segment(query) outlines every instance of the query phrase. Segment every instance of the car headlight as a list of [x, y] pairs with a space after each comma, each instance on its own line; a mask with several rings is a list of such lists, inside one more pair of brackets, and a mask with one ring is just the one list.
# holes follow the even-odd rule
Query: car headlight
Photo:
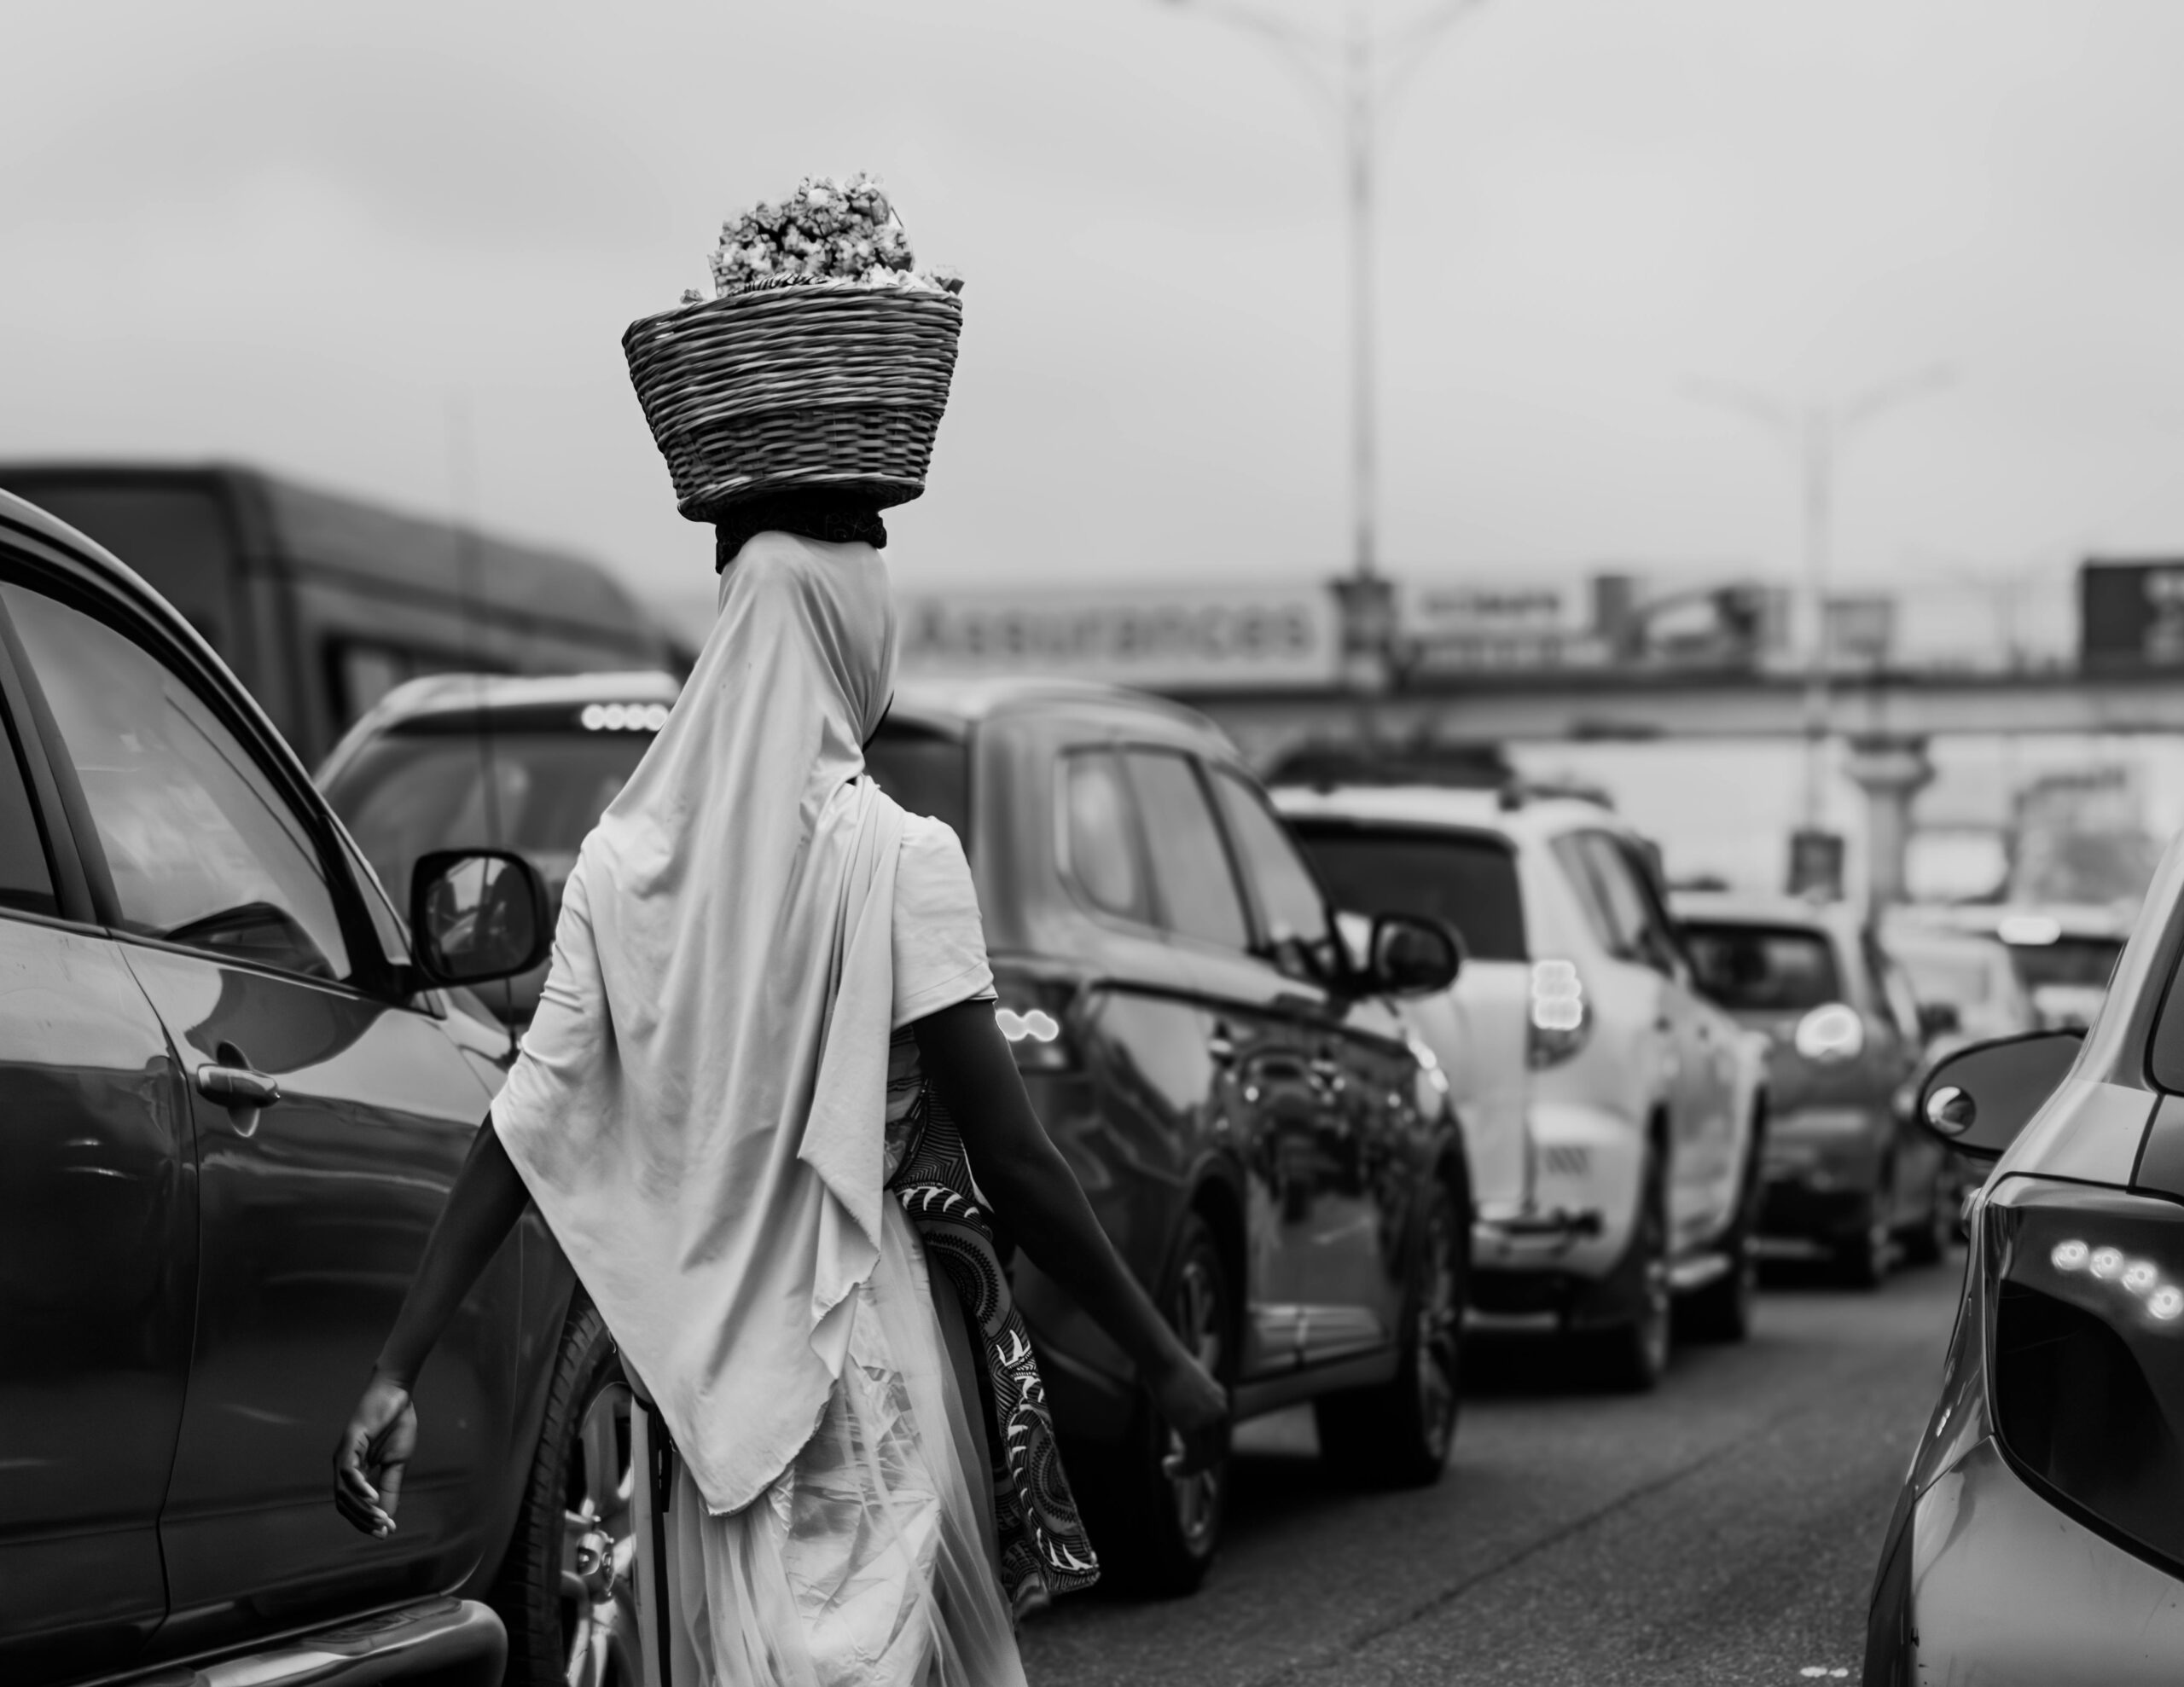
[[1989, 1194], [1980, 1215], [1982, 1265], [1989, 1284], [1988, 1377], [1997, 1440], [2015, 1470], [2045, 1496], [2177, 1569], [2184, 1569], [2184, 1209], [2173, 1203], [2099, 1187], [2013, 1178]]
[[1844, 1003], [1832, 1003], [1812, 1009], [1798, 1023], [1792, 1042], [1798, 1055], [1822, 1064], [1855, 1059], [1865, 1049], [1866, 1029], [1862, 1016], [1855, 1009]]

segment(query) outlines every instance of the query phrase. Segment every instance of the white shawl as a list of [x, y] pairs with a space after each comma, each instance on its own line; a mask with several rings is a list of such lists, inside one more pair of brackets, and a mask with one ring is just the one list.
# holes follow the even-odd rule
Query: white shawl
[[741, 1510], [787, 1466], [811, 1434], [843, 1362], [854, 1290], [876, 1264], [882, 1208], [882, 1130], [892, 991], [891, 931], [903, 812], [863, 774], [862, 749], [891, 697], [894, 623], [883, 560], [868, 545], [818, 543], [775, 532], [752, 538], [724, 575], [716, 623], [664, 729], [584, 845], [568, 882], [540, 1008], [492, 1112], [492, 1124], [628, 1361], [658, 1403], [711, 1509]]

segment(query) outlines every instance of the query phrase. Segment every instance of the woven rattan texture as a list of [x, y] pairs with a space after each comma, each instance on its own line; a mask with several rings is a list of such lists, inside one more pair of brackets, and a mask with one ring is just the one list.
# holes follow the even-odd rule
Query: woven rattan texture
[[961, 322], [961, 300], [948, 293], [807, 286], [755, 289], [691, 305], [631, 323], [622, 341], [638, 399], [671, 472], [681, 513], [698, 521], [753, 493], [801, 485], [855, 485], [872, 491], [882, 504], [901, 503], [921, 495], [952, 374]]

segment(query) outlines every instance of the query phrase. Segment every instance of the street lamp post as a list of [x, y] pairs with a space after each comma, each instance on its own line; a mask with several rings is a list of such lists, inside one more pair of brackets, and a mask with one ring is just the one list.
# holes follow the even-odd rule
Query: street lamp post
[[1376, 249], [1374, 221], [1378, 127], [1385, 111], [1439, 37], [1484, 0], [1447, 0], [1402, 24], [1376, 32], [1362, 0], [1353, 0], [1339, 35], [1309, 29], [1269, 11], [1223, 0], [1170, 0], [1171, 3], [1241, 28], [1273, 45], [1339, 119], [1343, 136], [1350, 272], [1351, 540], [1350, 575], [1337, 588], [1343, 612], [1345, 668], [1356, 681], [1370, 667], [1385, 684], [1393, 621], [1389, 588], [1379, 576], [1379, 536]]
[[1841, 449], [1858, 430], [1887, 413], [1948, 383], [1949, 369], [1937, 366], [1879, 383], [1844, 399], [1788, 398], [1745, 387], [1711, 382], [1693, 384], [1693, 395], [1760, 424], [1789, 448], [1797, 460], [1800, 491], [1802, 574], [1808, 612], [1804, 724], [1805, 755], [1803, 821], [1808, 833], [1823, 828], [1826, 803], [1826, 751], [1832, 733], [1832, 645], [1827, 606], [1831, 572], [1836, 476]]

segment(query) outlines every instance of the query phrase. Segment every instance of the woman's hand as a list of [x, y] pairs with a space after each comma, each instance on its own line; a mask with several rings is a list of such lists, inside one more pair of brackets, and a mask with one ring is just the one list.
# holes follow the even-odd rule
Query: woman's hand
[[334, 1456], [335, 1504], [344, 1517], [360, 1531], [384, 1539], [395, 1530], [394, 1516], [406, 1465], [414, 1452], [417, 1437], [417, 1417], [408, 1389], [375, 1371], [342, 1434]]
[[1227, 1442], [1230, 1407], [1228, 1392], [1188, 1351], [1177, 1343], [1168, 1360], [1147, 1378], [1159, 1414], [1181, 1443], [1180, 1451], [1171, 1453], [1162, 1467], [1171, 1476], [1194, 1474], [1207, 1470], [1219, 1460]]

